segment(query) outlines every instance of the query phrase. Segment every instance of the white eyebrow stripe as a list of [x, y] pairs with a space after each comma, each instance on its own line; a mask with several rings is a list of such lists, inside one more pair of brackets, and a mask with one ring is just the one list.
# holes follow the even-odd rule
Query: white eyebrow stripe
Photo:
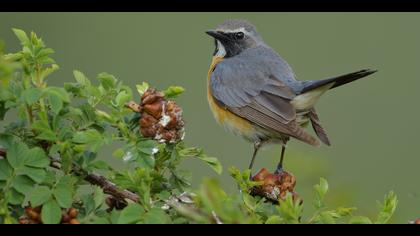
[[220, 30], [226, 33], [241, 32], [242, 32], [247, 35], [251, 35], [250, 34], [247, 30], [246, 32], [246, 29], [243, 27], [240, 28], [232, 30], [230, 29], [226, 29]]

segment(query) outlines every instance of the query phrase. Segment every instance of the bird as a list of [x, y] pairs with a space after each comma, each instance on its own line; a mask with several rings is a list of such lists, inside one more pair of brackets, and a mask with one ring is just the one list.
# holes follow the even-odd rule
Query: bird
[[[246, 20], [240, 19], [228, 19], [214, 29], [205, 31], [214, 39], [215, 47], [207, 77], [207, 98], [210, 109], [218, 123], [225, 127], [226, 129], [252, 143], [254, 148], [249, 166], [251, 172], [259, 149], [266, 144], [274, 144], [281, 145], [280, 158], [274, 173], [282, 173], [286, 146], [290, 139], [295, 139], [310, 145], [318, 147], [323, 143], [328, 146], [331, 144], [326, 132], [320, 122], [315, 105], [322, 95], [330, 90], [373, 74], [377, 70], [363, 69], [355, 72], [320, 80], [297, 80], [292, 68], [278, 53], [265, 43], [261, 35], [257, 32], [256, 27]], [[317, 137], [313, 136], [305, 129], [310, 123]]]

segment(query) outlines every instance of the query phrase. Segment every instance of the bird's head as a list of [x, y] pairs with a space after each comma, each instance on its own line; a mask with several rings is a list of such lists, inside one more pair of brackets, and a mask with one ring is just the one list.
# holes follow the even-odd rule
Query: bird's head
[[255, 26], [245, 20], [231, 19], [233, 20], [227, 20], [221, 24], [214, 30], [209, 30], [205, 32], [214, 38], [216, 47], [214, 52], [214, 56], [226, 58], [234, 56], [239, 54], [245, 50], [251, 48], [255, 47], [259, 45], [263, 42], [260, 36], [257, 32]]

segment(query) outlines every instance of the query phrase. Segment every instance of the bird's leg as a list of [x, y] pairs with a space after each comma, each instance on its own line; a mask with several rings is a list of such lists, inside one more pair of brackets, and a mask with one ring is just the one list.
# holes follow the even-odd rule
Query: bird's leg
[[256, 156], [258, 151], [261, 146], [261, 142], [259, 141], [255, 142], [254, 143], [254, 150], [253, 154], [249, 167], [250, 170], [252, 171], [252, 170]]
[[281, 153], [280, 160], [278, 164], [276, 169], [275, 174], [278, 174], [283, 172], [283, 164], [285, 152], [286, 146], [286, 142], [287, 144], [288, 139], [286, 139], [283, 141]]

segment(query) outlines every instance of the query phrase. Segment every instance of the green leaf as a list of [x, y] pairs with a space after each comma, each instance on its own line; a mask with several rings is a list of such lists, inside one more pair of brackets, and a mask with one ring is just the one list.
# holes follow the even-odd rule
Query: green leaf
[[9, 163], [14, 169], [18, 169], [19, 167], [23, 166], [25, 162], [25, 158], [27, 157], [26, 152], [27, 154], [28, 149], [26, 145], [22, 143], [15, 143], [8, 151], [7, 155], [7, 159]]
[[85, 86], [91, 86], [91, 83], [89, 79], [81, 72], [77, 70], [74, 70], [73, 73], [76, 80], [80, 85]]
[[390, 220], [394, 213], [396, 209], [398, 202], [398, 200], [396, 194], [392, 191], [385, 196], [384, 202], [378, 207], [380, 207], [380, 211], [376, 221], [375, 220], [375, 224], [385, 224]]
[[50, 188], [49, 188], [45, 186], [37, 186], [32, 192], [30, 195], [29, 201], [30, 201], [32, 207], [36, 207], [42, 205], [51, 199], [51, 193], [52, 195]]
[[138, 204], [130, 204], [122, 210], [118, 220], [118, 224], [129, 224], [136, 223], [140, 221], [145, 212], [143, 208]]
[[36, 138], [41, 140], [52, 141], [52, 142], [57, 141], [57, 135], [53, 132], [55, 131], [51, 130], [50, 126], [48, 123], [48, 121], [42, 119], [35, 121], [32, 125], [32, 129], [33, 129], [39, 133], [41, 134], [36, 137]]
[[217, 174], [221, 174], [223, 171], [223, 167], [219, 160], [217, 158], [213, 157], [209, 157], [203, 154], [198, 156], [197, 157], [197, 158], [207, 163]]
[[70, 176], [63, 176], [58, 182], [54, 189], [53, 190], [53, 194], [58, 204], [63, 208], [70, 208], [72, 204], [73, 200], [73, 185]]
[[83, 144], [87, 144], [95, 142], [103, 138], [101, 134], [95, 129], [90, 129], [86, 131], [80, 131], [75, 134], [72, 141], [76, 143]]
[[182, 87], [178, 86], [170, 86], [169, 88], [164, 91], [164, 94], [166, 98], [172, 98], [176, 97], [184, 92], [186, 90]]
[[45, 93], [56, 96], [60, 98], [62, 102], [67, 103], [71, 102], [70, 101], [70, 97], [68, 93], [64, 88], [58, 87], [54, 87], [50, 86], [45, 89]]
[[63, 107], [63, 103], [61, 99], [61, 97], [54, 93], [49, 93], [48, 95], [48, 99], [51, 106], [51, 110], [56, 114], [58, 114], [61, 110]]
[[148, 213], [144, 214], [143, 221], [142, 223], [147, 224], [169, 224], [171, 223], [171, 219], [162, 209], [158, 208], [154, 208], [147, 212]]
[[32, 180], [25, 176], [20, 175], [15, 177], [12, 183], [13, 188], [18, 192], [25, 195], [31, 192], [33, 188], [35, 183]]
[[103, 193], [103, 189], [97, 186], [94, 186], [93, 198], [95, 206], [95, 209], [97, 209], [104, 204], [105, 200], [105, 194]]
[[137, 90], [140, 96], [142, 96], [149, 87], [149, 84], [145, 82], [144, 82], [141, 84], [136, 85]]
[[10, 196], [9, 194], [7, 200], [9, 204], [14, 205], [20, 205], [24, 202], [25, 198], [25, 195], [18, 192], [14, 189], [11, 189], [10, 192]]
[[25, 166], [24, 166], [19, 169], [20, 173], [24, 174], [29, 177], [34, 181], [37, 183], [42, 183], [45, 178], [47, 173], [46, 172], [44, 169], [37, 168]]
[[266, 220], [265, 224], [279, 224], [283, 223], [283, 221], [281, 217], [277, 215], [273, 215], [275, 216], [271, 216]]
[[54, 200], [50, 200], [45, 204], [43, 205], [41, 214], [42, 222], [45, 224], [56, 224], [60, 223], [62, 214], [61, 209], [57, 202]]
[[136, 157], [137, 162], [141, 168], [154, 168], [155, 164], [155, 159], [153, 155], [147, 154], [143, 152], [140, 152], [136, 154], [137, 158]]
[[372, 222], [368, 217], [362, 216], [355, 216], [350, 219], [349, 224], [372, 224]]
[[125, 91], [121, 91], [120, 94], [119, 92], [115, 99], [117, 107], [121, 107], [125, 105], [127, 102], [131, 100], [131, 95], [129, 94]]
[[110, 90], [116, 87], [116, 84], [117, 80], [113, 75], [106, 73], [100, 73], [97, 78], [98, 79], [105, 90]]
[[319, 209], [325, 206], [324, 201], [325, 196], [328, 191], [328, 183], [324, 178], [320, 178], [320, 183], [316, 185], [315, 186], [316, 195], [315, 198], [314, 205], [316, 209]]
[[19, 40], [22, 44], [23, 45], [27, 45], [31, 42], [30, 41], [27, 35], [23, 30], [14, 28], [12, 29], [15, 34]]
[[118, 149], [117, 149], [113, 152], [112, 156], [118, 158], [122, 158], [125, 154], [124, 150], [120, 148]]
[[21, 96], [26, 103], [26, 104], [31, 105], [38, 101], [41, 97], [42, 97], [43, 93], [41, 89], [32, 87], [26, 90], [24, 90]]
[[8, 160], [2, 159], [0, 159], [0, 181], [2, 180], [6, 180], [10, 178], [12, 174], [12, 168], [7, 161]]
[[15, 136], [8, 134], [0, 134], [0, 146], [6, 149], [8, 149], [17, 142]]
[[150, 155], [154, 154], [154, 149], [157, 148], [157, 142], [153, 140], [143, 140], [145, 141], [140, 141], [137, 146], [139, 151]]
[[27, 152], [27, 158], [26, 156], [25, 164], [26, 166], [42, 168], [49, 166], [50, 162], [49, 158], [47, 156], [42, 148], [36, 147], [31, 149]]

